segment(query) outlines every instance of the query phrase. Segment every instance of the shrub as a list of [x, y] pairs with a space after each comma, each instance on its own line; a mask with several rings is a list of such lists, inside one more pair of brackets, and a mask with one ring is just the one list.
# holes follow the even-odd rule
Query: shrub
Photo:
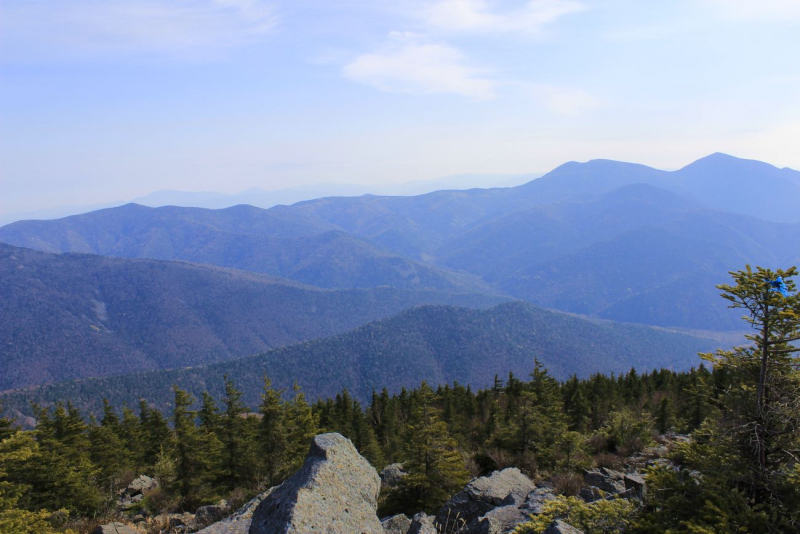
[[539, 534], [544, 532], [554, 520], [560, 519], [580, 530], [597, 534], [618, 534], [624, 532], [632, 523], [638, 510], [634, 503], [625, 499], [602, 500], [587, 504], [581, 498], [560, 496], [555, 499], [546, 502], [542, 513], [532, 517], [531, 521], [519, 525], [514, 532], [518, 534]]

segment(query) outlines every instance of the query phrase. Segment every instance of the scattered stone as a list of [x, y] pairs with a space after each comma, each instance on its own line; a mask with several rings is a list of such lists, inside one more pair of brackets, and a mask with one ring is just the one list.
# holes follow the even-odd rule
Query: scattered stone
[[545, 530], [544, 534], [584, 534], [583, 532], [568, 524], [560, 520], [556, 520]]
[[199, 524], [210, 524], [223, 518], [228, 511], [227, 501], [223, 500], [214, 505], [208, 505], [200, 507], [196, 510], [195, 515], [196, 522]]
[[407, 534], [411, 527], [413, 521], [404, 514], [398, 514], [393, 516], [386, 518], [381, 521], [381, 524], [386, 534]]
[[644, 478], [641, 474], [637, 473], [627, 473], [624, 478], [624, 482], [626, 489], [633, 490], [636, 496], [640, 498], [644, 498], [646, 491], [646, 483]]
[[481, 517], [491, 510], [500, 506], [509, 505], [519, 506], [524, 501], [528, 494], [536, 488], [533, 482], [516, 468], [508, 468], [501, 471], [497, 471], [486, 477], [480, 477], [473, 480], [461, 491], [452, 497], [439, 512], [436, 517], [436, 523], [442, 525], [457, 520], [463, 520], [465, 524]]
[[158, 481], [146, 475], [141, 475], [135, 479], [123, 490], [122, 494], [130, 496], [142, 495], [147, 492], [151, 491], [159, 486]]
[[248, 534], [250, 529], [253, 515], [258, 506], [275, 488], [271, 488], [252, 499], [233, 514], [223, 520], [213, 524], [199, 531], [198, 534]]
[[380, 480], [377, 472], [357, 451], [350, 440], [336, 433], [330, 433], [315, 436], [303, 467], [267, 496], [257, 508], [253, 516], [249, 534], [296, 533], [312, 532], [332, 534], [344, 533], [383, 534], [384, 530], [376, 514]]
[[403, 470], [403, 465], [399, 463], [395, 463], [386, 466], [380, 474], [382, 488], [391, 489], [397, 487], [402, 479], [407, 475], [407, 472]]
[[140, 533], [127, 525], [123, 523], [117, 522], [107, 524], [98, 526], [93, 530], [92, 530], [91, 534], [140, 534]]
[[435, 524], [433, 516], [429, 516], [424, 512], [420, 512], [413, 517], [408, 533], [409, 534], [438, 534]]
[[545, 503], [550, 500], [555, 499], [554, 491], [552, 487], [546, 485], [538, 487], [528, 494], [524, 502], [520, 507], [527, 515], [536, 515], [541, 514]]
[[595, 486], [582, 487], [579, 493], [579, 497], [586, 502], [589, 503], [601, 500], [605, 497], [604, 492]]
[[529, 519], [529, 515], [515, 505], [508, 505], [493, 509], [480, 518], [473, 520], [461, 530], [454, 530], [460, 534], [501, 534], [513, 532], [516, 526]]
[[584, 482], [589, 486], [594, 486], [610, 494], [618, 494], [624, 492], [626, 488], [624, 481], [624, 473], [603, 467], [598, 469], [591, 469], [584, 472]]

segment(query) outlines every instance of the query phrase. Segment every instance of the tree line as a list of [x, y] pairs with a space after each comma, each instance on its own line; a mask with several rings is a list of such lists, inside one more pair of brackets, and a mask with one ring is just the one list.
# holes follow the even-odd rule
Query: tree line
[[[364, 407], [345, 390], [333, 398], [309, 403], [299, 386], [287, 391], [275, 389], [265, 375], [260, 406], [246, 406], [235, 383], [226, 376], [221, 399], [207, 393], [198, 400], [175, 386], [173, 410], [165, 414], [143, 402], [135, 409], [105, 404], [101, 418], [86, 417], [67, 401], [48, 408], [36, 405], [37, 428], [31, 432], [18, 429], [9, 419], [0, 419], [0, 532], [63, 532], [75, 518], [104, 516], [114, 510], [119, 490], [142, 472], [157, 478], [161, 488], [148, 494], [139, 507], [151, 514], [187, 510], [225, 498], [235, 504], [288, 478], [302, 463], [314, 434], [333, 430], [346, 436], [377, 469], [398, 462], [408, 474], [396, 489], [382, 495], [379, 513], [435, 511], [472, 477], [515, 465], [535, 479], [553, 481], [559, 493], [574, 494], [580, 487], [575, 481], [582, 469], [597, 465], [617, 466], [652, 443], [659, 434], [675, 432], [691, 435], [693, 439], [671, 451], [679, 469], [653, 468], [647, 472], [648, 499], [634, 510], [626, 507], [625, 529], [634, 532], [800, 532], [800, 380], [794, 343], [800, 339], [800, 297], [793, 293], [795, 271], [747, 270], [733, 273], [735, 284], [720, 286], [732, 306], [744, 308], [753, 331], [750, 345], [703, 356], [709, 363], [681, 373], [669, 370], [594, 376], [557, 382], [534, 357], [530, 377], [496, 376], [492, 387], [476, 390], [458, 383], [433, 387], [425, 382], [411, 390], [373, 392], [370, 403]], [[579, 514], [578, 500], [560, 501], [562, 515]], [[774, 289], [777, 278], [787, 281], [787, 295]]]

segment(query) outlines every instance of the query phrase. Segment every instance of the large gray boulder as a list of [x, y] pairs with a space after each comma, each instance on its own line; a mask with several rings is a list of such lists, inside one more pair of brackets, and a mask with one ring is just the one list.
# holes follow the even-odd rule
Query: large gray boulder
[[407, 534], [411, 528], [412, 520], [404, 514], [398, 514], [393, 516], [386, 518], [381, 521], [381, 524], [386, 534]]
[[250, 528], [250, 534], [283, 534], [322, 533], [383, 534], [384, 530], [376, 514], [380, 480], [377, 472], [357, 451], [350, 440], [337, 433], [330, 433], [315, 436], [308, 455], [302, 468], [265, 498], [255, 511]]
[[516, 468], [508, 468], [501, 471], [497, 471], [488, 476], [474, 479], [461, 491], [452, 497], [436, 515], [436, 524], [441, 525], [455, 521], [462, 521], [467, 524], [483, 516], [491, 510], [500, 506], [513, 505], [518, 506], [523, 503], [528, 494], [535, 489], [536, 485]]

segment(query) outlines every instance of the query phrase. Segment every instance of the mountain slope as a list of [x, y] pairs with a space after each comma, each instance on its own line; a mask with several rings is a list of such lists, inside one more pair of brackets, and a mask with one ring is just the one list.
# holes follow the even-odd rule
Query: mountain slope
[[639, 326], [608, 323], [601, 324], [515, 302], [480, 310], [438, 306], [423, 306], [333, 337], [281, 348], [263, 354], [206, 366], [60, 383], [2, 397], [8, 409], [29, 413], [25, 403], [30, 400], [46, 403], [65, 398], [96, 411], [105, 397], [117, 405], [133, 405], [142, 397], [163, 409], [170, 405], [172, 383], [189, 390], [196, 396], [207, 390], [218, 396], [226, 373], [244, 392], [244, 401], [251, 406], [257, 406], [264, 376], [268, 374], [278, 388], [289, 388], [296, 380], [310, 398], [333, 397], [345, 387], [361, 401], [369, 399], [374, 388], [388, 387], [393, 391], [418, 385], [422, 379], [438, 385], [455, 381], [475, 387], [490, 385], [495, 374], [505, 377], [509, 371], [523, 377], [532, 370], [534, 358], [538, 358], [554, 376], [563, 379], [574, 373], [584, 377], [593, 372], [624, 372], [633, 366], [641, 370], [663, 367], [686, 369], [699, 363], [696, 352], [714, 349], [716, 341]]
[[419, 263], [378, 248], [365, 241], [342, 232], [329, 223], [309, 222], [303, 217], [287, 210], [264, 210], [247, 206], [238, 206], [222, 210], [171, 207], [150, 208], [133, 204], [53, 221], [23, 221], [0, 228], [0, 242], [51, 252], [82, 252], [109, 256], [188, 261], [285, 277], [319, 287], [334, 288], [376, 287], [382, 285], [411, 289], [422, 288], [470, 291], [489, 291], [476, 278]]
[[496, 298], [422, 290], [412, 291], [390, 288], [332, 291], [318, 289], [262, 275], [185, 263], [113, 258], [79, 254], [55, 255], [0, 244], [0, 365], [0, 390], [73, 378], [107, 375], [141, 370], [203, 364], [259, 352], [298, 341], [334, 334], [421, 304], [434, 303], [484, 306], [502, 301]]
[[727, 272], [747, 263], [786, 266], [800, 261], [800, 225], [770, 223], [735, 214], [714, 211], [670, 192], [648, 185], [637, 184], [621, 187], [603, 195], [514, 212], [473, 228], [454, 238], [438, 252], [440, 262], [476, 273], [509, 295], [561, 310], [630, 322], [691, 328], [722, 329], [739, 329], [738, 315], [727, 310], [724, 301], [717, 297], [714, 286], [728, 279]]

